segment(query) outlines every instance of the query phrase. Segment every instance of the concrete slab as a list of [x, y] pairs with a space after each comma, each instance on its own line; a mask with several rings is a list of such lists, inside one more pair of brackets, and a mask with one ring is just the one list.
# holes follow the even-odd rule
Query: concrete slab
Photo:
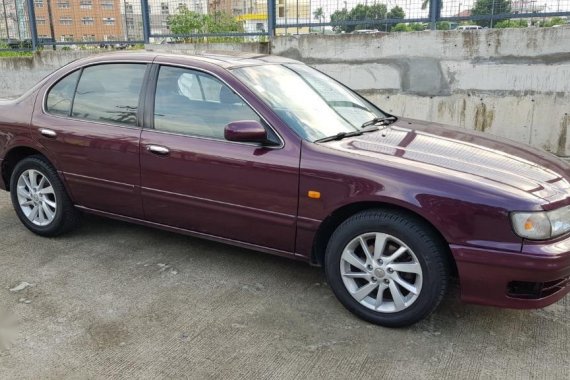
[[[81, 227], [72, 234], [56, 239], [44, 239], [31, 234], [18, 221], [10, 205], [8, 194], [1, 192], [0, 197], [0, 310], [13, 318], [15, 333], [9, 344], [0, 349], [0, 371], [2, 379], [123, 378], [157, 379], [170, 378], [380, 379], [450, 379], [515, 378], [557, 379], [570, 377], [570, 297], [544, 310], [530, 311], [502, 310], [461, 304], [452, 293], [431, 318], [407, 329], [386, 329], [363, 322], [349, 314], [335, 299], [320, 270], [293, 261], [133, 225], [86, 216]], [[33, 286], [19, 286], [24, 282]]]

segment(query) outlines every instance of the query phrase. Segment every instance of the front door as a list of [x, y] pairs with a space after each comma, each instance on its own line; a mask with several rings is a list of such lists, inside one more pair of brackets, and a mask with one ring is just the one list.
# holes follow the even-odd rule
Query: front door
[[[211, 75], [198, 71], [181, 68], [162, 66], [159, 71], [154, 106], [154, 129], [144, 129], [141, 138], [141, 176], [143, 204], [146, 218], [154, 222], [293, 253], [295, 237], [295, 225], [297, 209], [300, 152], [292, 152], [282, 148], [280, 137], [239, 97], [226, 85]], [[224, 139], [224, 128], [228, 123], [241, 120], [257, 120], [266, 126], [270, 137], [281, 144], [272, 148], [251, 144], [230, 142]]]

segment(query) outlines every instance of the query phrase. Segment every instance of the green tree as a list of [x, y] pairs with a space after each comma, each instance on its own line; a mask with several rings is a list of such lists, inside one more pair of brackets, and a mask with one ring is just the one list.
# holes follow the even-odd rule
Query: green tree
[[343, 32], [348, 32], [354, 30], [354, 27], [349, 25], [343, 25], [343, 22], [347, 21], [349, 16], [348, 12], [345, 8], [341, 10], [337, 10], [331, 14], [330, 18], [333, 31], [338, 33]]
[[168, 18], [167, 24], [172, 34], [183, 35], [209, 33], [216, 33], [239, 32], [243, 32], [243, 24], [235, 19], [235, 18], [223, 12], [216, 12], [213, 14], [205, 15], [190, 11], [185, 7], [180, 7], [178, 14], [173, 15]]
[[227, 13], [218, 11], [213, 14], [208, 15], [204, 15], [204, 25], [203, 29], [204, 33], [214, 33], [237, 32], [243, 32], [243, 24]]
[[171, 16], [170, 15], [167, 21], [167, 24], [172, 34], [181, 34], [179, 35], [187, 34], [200, 33], [204, 24], [203, 15], [195, 12], [190, 11], [185, 7], [180, 9], [179, 13]]
[[[324, 11], [322, 7], [318, 7], [313, 13], [313, 15], [314, 19], [319, 21], [319, 23], [322, 23], [325, 18], [325, 16]], [[322, 33], [324, 34], [324, 26], [321, 26]]]
[[[477, 0], [475, 3], [471, 13], [474, 16], [486, 15], [507, 14], [511, 14], [511, 4], [510, 0]], [[491, 20], [479, 20], [475, 22], [482, 27], [487, 27], [491, 26]], [[493, 25], [506, 19], [504, 18], [493, 18]]]
[[[405, 14], [404, 10], [400, 7], [396, 6], [393, 8], [387, 13], [386, 18], [389, 19], [403, 19], [405, 18]], [[389, 25], [386, 29], [390, 31], [392, 31], [393, 26], [395, 25]]]
[[390, 10], [387, 15], [387, 18], [390, 19], [403, 19], [405, 18], [405, 14], [404, 10], [400, 7], [398, 6], [396, 6]]
[[[331, 14], [331, 23], [335, 32], [344, 32], [349, 33], [355, 30], [380, 28], [384, 24], [383, 20], [385, 20], [388, 12], [385, 4], [376, 4], [370, 5], [358, 4], [349, 11], [346, 9], [338, 10]], [[353, 21], [354, 23], [350, 25], [343, 25], [347, 21]], [[355, 22], [362, 21], [362, 23], [357, 23]]]

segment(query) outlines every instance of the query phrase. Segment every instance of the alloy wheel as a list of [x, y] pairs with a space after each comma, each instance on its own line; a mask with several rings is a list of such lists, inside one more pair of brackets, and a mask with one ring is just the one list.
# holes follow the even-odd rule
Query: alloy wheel
[[34, 225], [41, 226], [47, 226], [55, 219], [57, 208], [57, 201], [54, 189], [46, 176], [37, 170], [30, 169], [23, 172], [19, 177], [17, 183], [17, 197], [20, 208], [23, 213]]
[[412, 305], [417, 299], [421, 291], [423, 281], [422, 268], [415, 254], [404, 242], [389, 234], [372, 232], [359, 235], [348, 243], [341, 254], [340, 269], [343, 282], [351, 296], [362, 305], [372, 310], [384, 313], [392, 313], [404, 310]]

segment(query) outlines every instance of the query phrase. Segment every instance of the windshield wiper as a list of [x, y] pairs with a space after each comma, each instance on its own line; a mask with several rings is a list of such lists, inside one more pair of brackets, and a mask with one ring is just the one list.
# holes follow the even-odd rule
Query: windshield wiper
[[353, 132], [342, 132], [338, 133], [335, 135], [315, 140], [315, 142], [323, 142], [334, 141], [343, 139], [347, 137], [362, 135], [364, 133], [361, 131], [355, 131]]
[[361, 125], [361, 128], [365, 128], [372, 125], [382, 124], [385, 125], [391, 124], [397, 120], [397, 117], [393, 116], [390, 116], [386, 117], [377, 117], [371, 120], [366, 122]]
[[315, 142], [324, 142], [341, 140], [347, 137], [358, 136], [363, 134], [363, 133], [376, 131], [379, 129], [375, 127], [372, 128], [368, 128], [368, 129], [350, 132], [342, 132], [338, 133], [335, 135], [315, 140]]

